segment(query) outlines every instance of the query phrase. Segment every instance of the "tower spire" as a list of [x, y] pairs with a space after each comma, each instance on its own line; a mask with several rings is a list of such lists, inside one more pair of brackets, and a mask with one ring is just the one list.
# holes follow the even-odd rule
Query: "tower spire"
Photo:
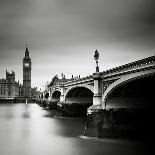
[[28, 52], [27, 42], [26, 45], [25, 56], [29, 56], [29, 50]]

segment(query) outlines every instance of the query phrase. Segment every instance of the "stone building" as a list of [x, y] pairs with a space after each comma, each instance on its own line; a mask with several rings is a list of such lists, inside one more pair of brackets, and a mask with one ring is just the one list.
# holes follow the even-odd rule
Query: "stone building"
[[27, 47], [26, 45], [26, 48], [25, 53], [22, 64], [23, 66], [23, 84], [19, 84], [19, 82], [16, 82], [15, 79], [15, 72], [10, 73], [6, 71], [6, 79], [0, 79], [0, 99], [12, 99], [16, 98], [16, 102], [17, 100], [22, 102], [23, 99], [24, 101], [28, 98], [31, 99], [36, 97], [38, 92], [36, 86], [35, 88], [31, 88], [31, 70], [32, 66], [31, 59], [29, 55], [29, 51]]
[[19, 98], [23, 97], [23, 85], [21, 83], [19, 86]]
[[12, 71], [12, 73], [10, 73], [6, 71], [6, 79], [0, 79], [0, 97], [1, 99], [6, 98], [14, 98], [19, 96], [19, 82], [16, 82], [15, 79], [15, 72]]
[[55, 75], [52, 79], [48, 86], [46, 87], [49, 88], [50, 88], [58, 86], [65, 83], [69, 81], [73, 81], [73, 80], [81, 78], [80, 77], [80, 75], [75, 77], [74, 78], [72, 74], [72, 77], [69, 79], [68, 80], [62, 72], [61, 78], [58, 77], [58, 75]]

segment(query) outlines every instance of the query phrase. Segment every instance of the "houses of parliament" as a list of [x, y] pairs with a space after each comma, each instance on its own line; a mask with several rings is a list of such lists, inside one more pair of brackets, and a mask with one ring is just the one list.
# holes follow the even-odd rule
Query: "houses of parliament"
[[23, 64], [22, 62], [23, 68], [23, 85], [18, 82], [15, 81], [15, 73], [13, 70], [10, 74], [6, 69], [6, 78], [4, 79], [0, 79], [0, 99], [8, 99], [25, 98], [34, 98], [36, 94], [37, 90], [37, 88], [31, 88], [31, 65], [32, 65], [30, 56], [29, 55], [29, 51], [26, 45], [25, 55], [23, 59]]

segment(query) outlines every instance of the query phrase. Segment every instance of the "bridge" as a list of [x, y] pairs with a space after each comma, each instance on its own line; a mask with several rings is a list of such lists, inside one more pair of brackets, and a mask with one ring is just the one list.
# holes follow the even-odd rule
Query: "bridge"
[[80, 78], [74, 78], [67, 80], [62, 78], [61, 82], [58, 81], [54, 79], [53, 83], [54, 84], [49, 86], [47, 91], [43, 92], [44, 97], [48, 90], [49, 96], [48, 100], [50, 101], [54, 101], [59, 102], [66, 104], [76, 103], [83, 104], [88, 103], [92, 103], [93, 107], [105, 109], [109, 107], [106, 104], [107, 100], [111, 93], [117, 88], [121, 86], [121, 87], [132, 81], [135, 81], [139, 79], [153, 77], [155, 73], [155, 56], [152, 56], [147, 58], [130, 63], [102, 72], [97, 72], [92, 75], [86, 77]]
[[[141, 108], [144, 107], [144, 108], [153, 106], [153, 102], [148, 104], [148, 100], [154, 99], [152, 90], [155, 88], [155, 55], [150, 57], [146, 58], [133, 62], [120, 66], [116, 67], [106, 71], [100, 72], [97, 68], [96, 72], [89, 76], [81, 78], [75, 78], [67, 79], [63, 76], [61, 80], [55, 77], [54, 79], [48, 87], [48, 89], [44, 91], [42, 95], [44, 100], [48, 92], [48, 103], [52, 102], [58, 104], [59, 106], [66, 105], [70, 105], [74, 103], [81, 105], [86, 105], [88, 115], [93, 115], [93, 120], [90, 121], [97, 125], [97, 122], [102, 119], [99, 117], [101, 116], [100, 112], [105, 110], [112, 109], [128, 108], [129, 109]], [[123, 96], [126, 101], [124, 101], [118, 99]], [[98, 120], [94, 120], [95, 117]]]

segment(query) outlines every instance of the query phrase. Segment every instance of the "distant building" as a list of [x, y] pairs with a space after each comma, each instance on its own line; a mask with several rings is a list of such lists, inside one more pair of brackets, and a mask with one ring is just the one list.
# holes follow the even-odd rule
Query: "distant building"
[[23, 85], [21, 83], [19, 86], [19, 97], [18, 95], [19, 98], [23, 97]]
[[57, 75], [53, 77], [53, 78], [50, 83], [47, 87], [49, 88], [50, 87], [58, 86], [68, 81], [70, 81], [74, 78], [72, 77], [71, 79], [67, 79], [66, 80], [65, 75], [62, 74], [62, 78], [60, 80], [60, 77], [59, 79]]
[[49, 90], [52, 91], [52, 89], [55, 89], [55, 87], [60, 87], [58, 86], [62, 85], [67, 82], [74, 80], [74, 78], [72, 75], [71, 79], [67, 79], [63, 73], [61, 76], [61, 78], [60, 78], [56, 75], [52, 78], [51, 82], [45, 86], [45, 88], [44, 92], [48, 92]]
[[20, 99], [31, 98], [35, 98], [37, 95], [38, 94], [37, 87], [33, 88], [31, 88], [31, 58], [29, 56], [29, 52], [27, 47], [26, 45], [25, 55], [23, 59], [23, 85], [18, 82], [15, 81], [15, 72], [10, 73], [6, 71], [6, 79], [0, 79], [0, 99], [5, 99], [9, 98], [13, 99], [15, 98]]
[[0, 79], [0, 98], [14, 98], [19, 96], [19, 82], [16, 82], [15, 79], [15, 72], [12, 71], [12, 73], [10, 73], [6, 71], [6, 79]]

